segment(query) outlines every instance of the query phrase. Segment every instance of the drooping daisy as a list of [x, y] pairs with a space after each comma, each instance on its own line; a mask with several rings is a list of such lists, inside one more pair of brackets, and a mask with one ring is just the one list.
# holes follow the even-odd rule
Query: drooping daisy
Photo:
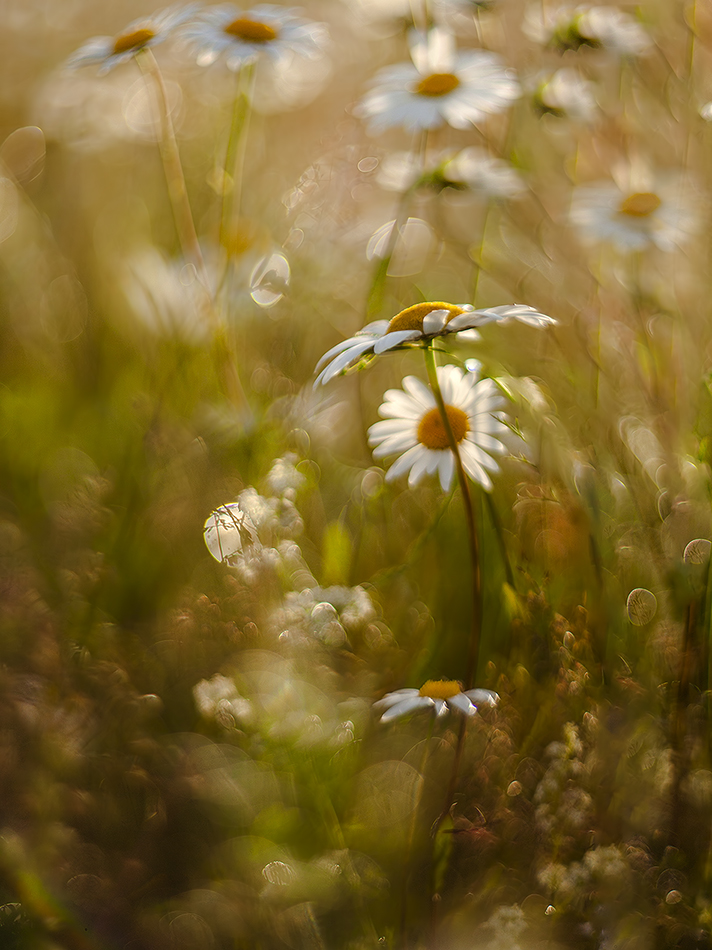
[[585, 240], [596, 242], [610, 242], [622, 251], [635, 251], [655, 246], [661, 250], [669, 252], [689, 241], [698, 228], [700, 222], [694, 198], [687, 184], [677, 176], [655, 181], [649, 177], [647, 187], [622, 187], [614, 181], [599, 182], [581, 186], [574, 191], [570, 214], [571, 220]]
[[328, 38], [325, 25], [302, 19], [296, 15], [296, 11], [270, 4], [261, 4], [248, 11], [243, 11], [232, 4], [224, 4], [203, 10], [195, 21], [183, 30], [182, 34], [197, 53], [197, 63], [202, 66], [210, 65], [223, 55], [229, 70], [237, 71], [245, 64], [263, 58], [269, 58], [275, 61], [289, 59], [295, 54], [307, 58], [318, 57]]
[[490, 156], [481, 148], [469, 147], [458, 151], [446, 150], [432, 155], [423, 171], [420, 160], [411, 152], [396, 152], [384, 158], [376, 179], [383, 188], [402, 193], [417, 183], [425, 187], [430, 187], [439, 191], [448, 188], [470, 192], [494, 199], [512, 198], [522, 193], [527, 186], [508, 162]]
[[75, 52], [66, 62], [66, 67], [72, 69], [87, 65], [99, 65], [98, 74], [104, 74], [116, 66], [133, 58], [139, 51], [153, 46], [163, 41], [180, 25], [184, 23], [194, 15], [198, 8], [198, 3], [182, 7], [165, 9], [147, 18], [143, 18], [133, 21], [117, 36], [100, 36], [92, 38]]
[[[408, 472], [408, 485], [412, 488], [426, 475], [438, 474], [443, 491], [449, 491], [455, 468], [455, 462], [441, 414], [431, 390], [418, 378], [410, 376], [403, 379], [403, 390], [388, 390], [378, 412], [384, 418], [369, 428], [367, 437], [375, 458], [399, 455], [386, 474], [386, 481], [391, 481]], [[510, 432], [503, 419], [504, 400], [493, 379], [478, 380], [476, 374], [464, 372], [453, 364], [437, 368], [437, 375], [450, 427], [464, 468], [470, 478], [488, 491], [493, 487], [488, 472], [496, 472], [500, 468], [491, 453], [504, 454], [507, 448], [498, 437]]]
[[650, 37], [635, 19], [615, 8], [609, 7], [562, 6], [554, 9], [542, 10], [541, 5], [529, 7], [525, 14], [523, 26], [525, 33], [537, 42], [554, 46], [562, 50], [578, 49], [582, 46], [605, 49], [620, 56], [635, 56], [643, 54], [653, 45]]
[[411, 688], [401, 689], [387, 694], [381, 699], [374, 703], [373, 708], [378, 711], [384, 710], [380, 718], [380, 722], [387, 723], [417, 711], [429, 710], [436, 716], [445, 715], [451, 710], [469, 717], [475, 716], [480, 705], [495, 706], [499, 700], [498, 694], [490, 690], [477, 688], [464, 691], [458, 681], [429, 680], [419, 689]]
[[543, 327], [555, 324], [555, 320], [526, 305], [515, 304], [476, 310], [469, 304], [456, 305], [444, 302], [436, 301], [417, 304], [403, 310], [389, 320], [378, 320], [369, 324], [356, 334], [333, 347], [324, 354], [315, 368], [318, 373], [314, 386], [325, 383], [359, 363], [387, 351], [412, 345], [418, 345], [438, 337], [480, 327], [494, 321], [503, 322], [512, 319], [534, 327]]
[[378, 133], [389, 127], [400, 126], [411, 132], [437, 128], [447, 124], [458, 129], [469, 129], [487, 115], [504, 111], [521, 93], [513, 70], [504, 68], [499, 56], [479, 49], [455, 54], [451, 35], [434, 28], [425, 39], [418, 38], [411, 47], [412, 62], [393, 65], [380, 70], [371, 82], [372, 88], [354, 109], [354, 114], [366, 120], [370, 133]]

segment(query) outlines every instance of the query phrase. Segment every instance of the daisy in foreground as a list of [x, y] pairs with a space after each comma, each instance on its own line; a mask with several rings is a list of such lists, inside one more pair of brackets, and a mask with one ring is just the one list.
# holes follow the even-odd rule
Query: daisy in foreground
[[574, 193], [570, 213], [571, 220], [586, 241], [609, 241], [622, 251], [637, 251], [653, 246], [668, 252], [690, 240], [699, 226], [699, 216], [694, 198], [688, 185], [677, 176], [663, 180], [638, 182], [639, 187], [622, 187], [616, 182], [599, 182], [579, 187]]
[[485, 689], [471, 689], [463, 692], [461, 684], [457, 681], [429, 680], [419, 689], [411, 688], [401, 689], [387, 694], [372, 707], [377, 711], [384, 710], [379, 722], [387, 723], [417, 711], [431, 710], [435, 716], [443, 715], [450, 711], [456, 711], [469, 717], [475, 716], [478, 706], [486, 705], [492, 707], [497, 704], [499, 697], [496, 692]]
[[88, 65], [99, 65], [99, 75], [105, 74], [116, 66], [131, 59], [142, 50], [155, 45], [165, 40], [175, 28], [184, 23], [193, 16], [198, 8], [198, 4], [192, 4], [187, 6], [160, 11], [149, 17], [133, 21], [117, 36], [100, 36], [92, 38], [75, 52], [66, 62], [66, 68], [75, 68]]
[[195, 21], [182, 31], [183, 36], [197, 52], [197, 64], [203, 66], [210, 65], [223, 55], [228, 68], [236, 73], [243, 65], [265, 57], [277, 61], [287, 59], [296, 54], [308, 58], [316, 58], [327, 41], [326, 27], [322, 24], [304, 20], [296, 15], [297, 11], [270, 4], [261, 4], [246, 12], [229, 3], [203, 10]]
[[335, 377], [365, 360], [394, 349], [426, 343], [435, 338], [477, 328], [495, 321], [502, 323], [511, 319], [535, 327], [540, 328], [556, 324], [554, 319], [526, 305], [515, 304], [477, 310], [467, 304], [457, 305], [440, 301], [431, 301], [414, 305], [403, 310], [389, 320], [379, 320], [369, 324], [353, 336], [334, 346], [321, 357], [315, 369], [318, 374], [313, 387], [327, 383]]
[[[412, 488], [426, 475], [438, 474], [443, 491], [449, 491], [455, 468], [455, 460], [441, 414], [432, 391], [418, 378], [410, 376], [403, 379], [403, 390], [388, 390], [378, 412], [384, 419], [369, 427], [368, 438], [375, 458], [399, 455], [386, 474], [386, 481], [391, 481], [409, 471], [408, 484]], [[499, 468], [491, 453], [504, 454], [508, 449], [498, 437], [510, 432], [503, 419], [504, 400], [492, 378], [478, 380], [474, 373], [465, 373], [453, 364], [437, 368], [437, 379], [441, 390], [447, 417], [465, 472], [488, 492], [493, 488], [488, 472], [497, 472]]]
[[521, 91], [513, 70], [505, 69], [498, 55], [478, 49], [455, 54], [451, 36], [435, 28], [427, 38], [416, 41], [411, 50], [413, 62], [393, 65], [380, 70], [372, 81], [372, 89], [355, 108], [354, 114], [368, 122], [369, 132], [376, 134], [389, 127], [401, 126], [408, 131], [419, 131], [438, 128], [446, 124], [458, 129], [469, 129], [487, 115], [501, 112], [519, 97]]

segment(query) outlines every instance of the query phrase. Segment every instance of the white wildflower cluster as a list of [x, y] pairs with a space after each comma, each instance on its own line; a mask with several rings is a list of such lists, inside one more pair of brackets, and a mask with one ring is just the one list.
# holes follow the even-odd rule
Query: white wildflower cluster
[[210, 679], [199, 681], [193, 688], [193, 696], [196, 707], [201, 716], [208, 720], [213, 720], [225, 729], [231, 729], [239, 727], [250, 722], [253, 716], [253, 710], [252, 703], [239, 694], [233, 680], [221, 674], [217, 674]]
[[527, 921], [522, 907], [517, 904], [499, 906], [490, 917], [485, 925], [487, 930], [492, 932], [493, 936], [485, 943], [485, 950], [524, 950], [528, 945], [528, 941], [522, 939], [527, 930]]
[[631, 883], [633, 872], [622, 848], [615, 845], [592, 848], [585, 853], [582, 860], [567, 865], [557, 862], [550, 862], [542, 867], [537, 875], [540, 885], [548, 891], [556, 909], [560, 910], [581, 905], [592, 892], [601, 897], [605, 895], [614, 895], [619, 899]]
[[589, 827], [593, 819], [593, 804], [591, 796], [586, 790], [589, 780], [589, 770], [585, 761], [584, 748], [577, 725], [568, 722], [564, 727], [564, 741], [551, 743], [545, 753], [552, 760], [535, 791], [534, 802], [536, 806], [535, 817], [537, 827], [543, 836], [554, 840], [577, 835]]
[[345, 647], [349, 642], [349, 636], [357, 635], [376, 618], [376, 611], [370, 596], [363, 587], [334, 586], [325, 588], [317, 587], [287, 594], [282, 605], [273, 613], [269, 625], [273, 632], [283, 642], [296, 642], [308, 640], [316, 640], [330, 647]]

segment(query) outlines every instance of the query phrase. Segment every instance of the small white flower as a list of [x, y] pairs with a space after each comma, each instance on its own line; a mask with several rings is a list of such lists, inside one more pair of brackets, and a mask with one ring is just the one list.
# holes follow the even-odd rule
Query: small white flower
[[71, 68], [99, 64], [98, 74], [104, 74], [123, 62], [127, 62], [143, 49], [153, 46], [163, 41], [175, 28], [184, 23], [196, 13], [199, 4], [191, 4], [184, 7], [168, 8], [151, 16], [133, 21], [119, 35], [94, 37], [77, 50], [66, 62], [66, 67]]
[[393, 65], [380, 70], [371, 82], [372, 89], [355, 108], [354, 114], [367, 121], [370, 133], [378, 133], [389, 127], [401, 126], [410, 132], [438, 128], [446, 124], [458, 129], [469, 129], [488, 114], [501, 112], [520, 96], [521, 91], [513, 70], [504, 68], [500, 57], [487, 51], [477, 50], [455, 53], [451, 35], [434, 28], [427, 37], [417, 39], [411, 49], [413, 62]]
[[561, 49], [578, 49], [582, 46], [599, 47], [621, 56], [634, 56], [644, 54], [653, 45], [650, 37], [635, 19], [615, 8], [607, 7], [563, 6], [545, 11], [539, 5], [528, 8], [524, 17], [523, 29], [528, 36], [538, 42], [555, 46]]
[[307, 482], [305, 476], [293, 465], [297, 457], [291, 454], [286, 457], [276, 459], [266, 479], [271, 490], [278, 495], [295, 492]]
[[461, 191], [467, 191], [489, 198], [512, 198], [522, 193], [527, 188], [521, 178], [507, 162], [490, 156], [482, 148], [470, 147], [459, 151], [447, 150], [435, 153], [427, 159], [424, 170], [417, 156], [411, 151], [393, 153], [384, 159], [377, 175], [377, 182], [386, 190], [404, 192], [417, 184], [439, 190], [451, 188]]
[[401, 689], [387, 694], [372, 707], [377, 711], [384, 710], [380, 718], [380, 722], [387, 723], [417, 711], [428, 710], [437, 716], [444, 715], [449, 711], [455, 711], [469, 717], [476, 715], [478, 706], [486, 705], [495, 706], [499, 699], [498, 693], [485, 689], [471, 689], [463, 692], [460, 682], [454, 681], [439, 681], [429, 680], [419, 689], [411, 688]]
[[328, 35], [324, 24], [304, 20], [296, 15], [296, 11], [270, 4], [261, 4], [248, 11], [243, 11], [230, 3], [203, 10], [195, 22], [183, 29], [182, 34], [197, 53], [197, 63], [202, 66], [210, 65], [223, 55], [230, 71], [237, 71], [245, 64], [266, 57], [276, 61], [289, 60], [294, 54], [307, 58], [317, 57], [327, 42]]
[[[399, 455], [386, 474], [386, 481], [391, 481], [408, 472], [408, 485], [412, 488], [426, 475], [438, 474], [443, 491], [449, 491], [455, 468], [454, 457], [440, 411], [429, 387], [414, 376], [404, 378], [402, 390], [388, 390], [378, 413], [385, 418], [368, 428], [368, 438], [375, 458]], [[474, 373], [465, 373], [456, 366], [448, 365], [436, 369], [448, 420], [466, 474], [488, 491], [493, 488], [489, 473], [498, 471], [499, 467], [492, 454], [504, 454], [507, 450], [500, 437], [509, 433], [501, 412], [505, 402], [493, 379], [478, 380]]]
[[246, 699], [240, 696], [233, 681], [227, 677], [217, 674], [209, 680], [201, 680], [193, 688], [193, 695], [194, 701], [200, 715], [207, 719], [214, 719], [222, 725], [229, 727], [249, 720], [252, 716], [252, 704]]
[[513, 319], [531, 326], [542, 327], [555, 324], [555, 320], [526, 305], [516, 304], [476, 310], [468, 304], [456, 305], [443, 302], [424, 302], [407, 308], [389, 320], [379, 320], [369, 324], [353, 336], [333, 347], [324, 354], [316, 366], [316, 371], [320, 371], [313, 385], [325, 384], [338, 375], [363, 361], [388, 351], [406, 346], [419, 345], [434, 338], [473, 329], [494, 321], [501, 322]]
[[670, 177], [654, 182], [649, 179], [646, 190], [633, 187], [623, 188], [617, 183], [609, 181], [584, 185], [574, 191], [570, 215], [572, 221], [585, 240], [608, 242], [625, 251], [636, 251], [655, 246], [664, 251], [672, 251], [691, 239], [700, 224], [694, 200], [687, 186], [679, 177]]
[[214, 559], [224, 563], [233, 564], [236, 558], [247, 551], [252, 551], [259, 543], [256, 530], [249, 516], [238, 503], [231, 503], [214, 510], [204, 524], [203, 532], [206, 545]]
[[540, 81], [535, 89], [534, 96], [535, 105], [542, 111], [584, 122], [590, 122], [594, 118], [597, 108], [593, 83], [585, 79], [575, 70], [568, 68], [561, 68], [550, 77]]

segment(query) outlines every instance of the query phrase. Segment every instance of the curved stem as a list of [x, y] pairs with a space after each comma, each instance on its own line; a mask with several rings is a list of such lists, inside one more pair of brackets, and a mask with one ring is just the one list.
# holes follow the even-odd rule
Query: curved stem
[[184, 174], [169, 108], [164, 81], [158, 64], [150, 48], [143, 48], [135, 57], [141, 71], [153, 84], [157, 97], [161, 131], [159, 147], [178, 237], [185, 259], [193, 264], [203, 285], [208, 289], [208, 280], [188, 198]]
[[472, 575], [472, 619], [470, 643], [464, 680], [466, 689], [471, 688], [477, 667], [482, 621], [482, 600], [479, 546], [472, 502], [468, 480], [462, 462], [457, 442], [454, 437], [445, 406], [437, 375], [434, 351], [431, 345], [423, 347], [429, 383], [442, 419], [450, 448], [453, 453], [458, 480], [462, 496], [470, 551]]

